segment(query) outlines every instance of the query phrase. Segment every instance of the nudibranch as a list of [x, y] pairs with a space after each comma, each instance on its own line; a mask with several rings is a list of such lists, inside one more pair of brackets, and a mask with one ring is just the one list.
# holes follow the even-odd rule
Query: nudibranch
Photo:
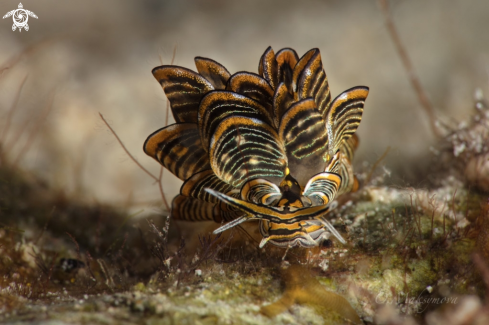
[[359, 141], [355, 133], [361, 121], [365, 101], [369, 91], [368, 87], [358, 86], [345, 91], [332, 100], [327, 77], [323, 69], [319, 49], [312, 49], [299, 58], [294, 50], [285, 48], [275, 53], [270, 46], [259, 60], [258, 74], [242, 71], [231, 75], [225, 67], [211, 59], [195, 57], [197, 72], [179, 66], [165, 65], [153, 68], [153, 75], [161, 85], [169, 101], [176, 123], [157, 130], [148, 137], [143, 150], [184, 182], [178, 195], [173, 199], [171, 215], [174, 219], [190, 221], [213, 221], [224, 224], [213, 232], [219, 233], [249, 220], [259, 220], [259, 229], [263, 237], [260, 248], [269, 242], [277, 246], [288, 247], [298, 246], [309, 247], [318, 246], [333, 234], [341, 243], [346, 242], [328, 220], [328, 214], [335, 206], [334, 197], [358, 189], [358, 182], [353, 173], [352, 158]]

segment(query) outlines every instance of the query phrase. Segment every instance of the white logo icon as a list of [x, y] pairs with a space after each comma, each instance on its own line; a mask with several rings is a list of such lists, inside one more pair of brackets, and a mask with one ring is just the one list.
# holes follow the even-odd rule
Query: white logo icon
[[4, 15], [3, 18], [4, 19], [8, 17], [13, 16], [13, 21], [12, 30], [15, 31], [17, 27], [18, 28], [20, 33], [23, 27], [27, 32], [29, 29], [29, 27], [27, 23], [28, 21], [28, 16], [30, 16], [37, 19], [39, 17], [31, 11], [23, 9], [23, 7], [22, 3], [19, 3], [18, 8], [19, 9], [13, 10]]

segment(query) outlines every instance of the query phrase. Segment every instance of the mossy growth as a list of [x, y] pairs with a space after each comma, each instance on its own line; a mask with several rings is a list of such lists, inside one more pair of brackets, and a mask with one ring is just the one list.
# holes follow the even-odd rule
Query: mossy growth
[[473, 265], [472, 253], [484, 250], [486, 240], [487, 210], [482, 193], [449, 184], [435, 189], [396, 189], [380, 186], [366, 186], [358, 192], [345, 197], [344, 202], [330, 217], [335, 226], [349, 241], [344, 246], [332, 240], [325, 242], [324, 246], [309, 250], [297, 248], [287, 250], [266, 246], [262, 250], [246, 232], [254, 225], [216, 237], [202, 232], [180, 239], [173, 220], [169, 229], [165, 227], [166, 217], [155, 216], [148, 220], [137, 218], [110, 206], [80, 202], [52, 189], [34, 176], [3, 164], [0, 168], [0, 320], [10, 322], [39, 320], [49, 304], [49, 314], [44, 319], [96, 324], [111, 321], [181, 324], [302, 324], [345, 323], [344, 317], [320, 304], [321, 300], [296, 299], [282, 312], [267, 316], [260, 313], [263, 307], [280, 301], [293, 279], [281, 275], [289, 266], [302, 265], [303, 271], [317, 281], [314, 286], [343, 297], [365, 324], [375, 322], [379, 310], [386, 306], [392, 307], [404, 320], [413, 319], [421, 322], [432, 311], [440, 312], [449, 303], [440, 301], [459, 297], [484, 296], [486, 289], [478, 268]]

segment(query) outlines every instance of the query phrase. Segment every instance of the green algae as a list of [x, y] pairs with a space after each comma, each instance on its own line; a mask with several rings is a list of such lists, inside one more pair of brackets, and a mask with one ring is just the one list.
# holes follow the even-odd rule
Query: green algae
[[[133, 324], [308, 324], [341, 323], [343, 318], [334, 312], [300, 300], [288, 307], [285, 311], [270, 318], [260, 314], [260, 308], [279, 300], [287, 286], [287, 279], [281, 280], [280, 269], [290, 265], [303, 264], [324, 289], [345, 299], [366, 323], [374, 322], [381, 308], [394, 308], [398, 314], [420, 320], [433, 310], [442, 310], [443, 305], [425, 302], [430, 298], [448, 299], [455, 296], [485, 295], [485, 287], [472, 262], [472, 254], [477, 248], [476, 244], [481, 195], [452, 187], [416, 191], [381, 187], [366, 188], [350, 197], [350, 201], [332, 215], [331, 220], [349, 241], [345, 246], [333, 241], [332, 247], [313, 250], [291, 249], [282, 261], [284, 251], [270, 248], [249, 250], [240, 256], [233, 247], [203, 256], [204, 247], [191, 248], [197, 255], [187, 256], [181, 242], [173, 235], [166, 247], [144, 222], [128, 219], [128, 215], [106, 207], [101, 210], [78, 203], [71, 205], [66, 201], [50, 215], [54, 203], [58, 204], [60, 199], [56, 192], [42, 194], [45, 199], [30, 205], [15, 198], [14, 193], [22, 193], [26, 199], [39, 196], [38, 191], [47, 191], [18, 174], [3, 172], [1, 188], [12, 200], [0, 210], [5, 224], [0, 230], [0, 299], [2, 303], [0, 321], [19, 323], [46, 320], [52, 322], [79, 324], [83, 323], [98, 324], [116, 323]], [[87, 265], [67, 273], [60, 268], [61, 257], [82, 260]], [[67, 217], [72, 213], [75, 217], [85, 212], [88, 222], [69, 224]], [[427, 203], [434, 194], [451, 199]], [[205, 259], [198, 265], [192, 262], [196, 256]], [[154, 255], [154, 247], [159, 247], [160, 255]], [[101, 229], [99, 218], [107, 224]], [[49, 314], [42, 310], [49, 305]], [[31, 215], [27, 223], [24, 215]]]

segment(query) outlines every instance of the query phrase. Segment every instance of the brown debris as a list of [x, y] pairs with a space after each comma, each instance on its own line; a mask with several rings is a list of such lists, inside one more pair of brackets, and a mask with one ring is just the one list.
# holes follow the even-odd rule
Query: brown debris
[[311, 275], [309, 270], [299, 265], [293, 265], [283, 271], [282, 275], [286, 288], [282, 297], [277, 301], [261, 308], [260, 312], [266, 316], [273, 317], [287, 310], [294, 304], [299, 304], [310, 305], [324, 309], [330, 313], [336, 313], [341, 319], [354, 324], [361, 324], [361, 320], [356, 312], [345, 298], [337, 294], [327, 290]]

